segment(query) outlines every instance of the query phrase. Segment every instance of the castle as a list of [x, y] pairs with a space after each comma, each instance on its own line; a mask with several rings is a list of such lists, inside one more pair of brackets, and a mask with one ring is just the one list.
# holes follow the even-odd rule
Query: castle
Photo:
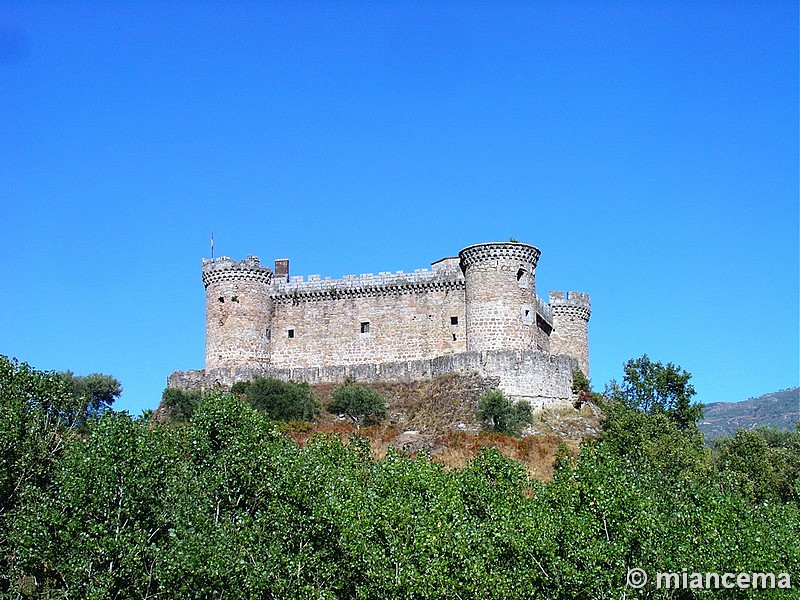
[[589, 375], [588, 322], [591, 312], [589, 295], [576, 292], [550, 292], [547, 303], [535, 293], [535, 273], [541, 250], [519, 242], [479, 243], [465, 248], [456, 256], [438, 260], [428, 269], [344, 276], [340, 279], [290, 276], [288, 259], [275, 260], [273, 271], [252, 255], [238, 262], [226, 257], [202, 261], [202, 277], [206, 293], [206, 363], [203, 371], [174, 372], [167, 381], [170, 387], [190, 388], [229, 387], [236, 381], [250, 379], [256, 374], [312, 383], [339, 383], [348, 375], [361, 382], [422, 380], [448, 373], [475, 372], [494, 381], [511, 397], [528, 400], [534, 408], [570, 400], [573, 373], [579, 369]]

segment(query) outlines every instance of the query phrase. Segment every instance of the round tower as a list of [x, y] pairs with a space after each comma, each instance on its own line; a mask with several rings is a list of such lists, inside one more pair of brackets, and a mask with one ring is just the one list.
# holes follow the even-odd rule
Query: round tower
[[251, 367], [263, 367], [269, 364], [269, 345], [272, 308], [269, 293], [273, 275], [270, 269], [261, 265], [257, 257], [250, 256], [239, 262], [222, 256], [215, 261], [204, 259], [202, 266], [202, 277], [206, 292], [206, 370], [246, 366]]
[[591, 314], [591, 302], [588, 294], [571, 291], [567, 292], [557, 291], [551, 291], [549, 296], [553, 319], [553, 330], [550, 337], [551, 354], [565, 354], [577, 360], [579, 367], [587, 377], [589, 377], [588, 322]]
[[530, 245], [514, 242], [476, 244], [463, 249], [459, 254], [466, 285], [466, 307], [467, 351], [476, 351], [510, 349], [528, 349], [534, 347], [534, 334], [536, 327], [535, 284], [535, 270], [541, 251]]

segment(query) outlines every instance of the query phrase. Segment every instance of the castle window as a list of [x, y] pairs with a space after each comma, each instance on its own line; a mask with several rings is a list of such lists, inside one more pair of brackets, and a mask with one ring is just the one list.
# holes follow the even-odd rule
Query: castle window
[[453, 341], [457, 341], [457, 334], [453, 333], [452, 336]]
[[271, 332], [269, 328], [266, 328], [265, 333], [265, 340], [269, 342], [271, 338]]
[[360, 325], [360, 333], [364, 334], [370, 332], [370, 323], [368, 322], [361, 322]]
[[238, 303], [239, 301], [238, 296], [232, 296], [231, 299], [232, 302]]
[[293, 329], [288, 329], [288, 337], [289, 339], [293, 339], [295, 336], [295, 330]]
[[222, 303], [226, 302], [225, 301], [224, 297], [219, 297], [218, 300], [218, 302]]
[[527, 273], [525, 269], [520, 268], [517, 273], [517, 282], [519, 287], [524, 289], [529, 287]]
[[451, 316], [450, 319], [450, 324], [453, 325], [458, 325], [458, 316]]
[[530, 305], [523, 305], [521, 312], [523, 325], [529, 325], [533, 324], [534, 319], [533, 315], [532, 306]]

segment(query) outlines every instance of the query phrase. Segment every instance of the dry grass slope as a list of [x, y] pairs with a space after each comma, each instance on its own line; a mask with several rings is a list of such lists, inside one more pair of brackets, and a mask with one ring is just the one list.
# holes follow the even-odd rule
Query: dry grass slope
[[388, 418], [382, 425], [356, 429], [354, 425], [324, 411], [336, 386], [327, 384], [312, 386], [322, 401], [323, 413], [315, 424], [288, 423], [283, 429], [293, 440], [302, 445], [314, 434], [338, 435], [346, 440], [355, 435], [367, 438], [370, 442], [375, 458], [383, 457], [390, 446], [413, 455], [420, 451], [426, 451], [437, 461], [449, 468], [462, 468], [485, 447], [495, 447], [507, 456], [524, 463], [532, 477], [544, 480], [551, 478], [554, 461], [561, 447], [575, 454], [583, 437], [596, 435], [599, 430], [599, 413], [595, 407], [585, 404], [580, 410], [562, 406], [534, 414], [534, 423], [522, 438], [480, 431], [480, 424], [475, 421], [476, 400], [483, 392], [498, 385], [496, 380], [482, 378], [475, 374], [465, 375], [450, 374], [430, 381], [411, 383], [386, 383], [370, 385], [386, 398]]

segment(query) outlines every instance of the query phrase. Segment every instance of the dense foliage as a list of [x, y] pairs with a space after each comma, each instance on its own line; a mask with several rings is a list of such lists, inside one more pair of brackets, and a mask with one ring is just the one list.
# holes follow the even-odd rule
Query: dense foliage
[[695, 389], [690, 382], [691, 374], [671, 363], [664, 365], [660, 362], [654, 362], [645, 354], [641, 358], [628, 360], [624, 367], [624, 377], [621, 385], [613, 381], [607, 386], [606, 396], [623, 403], [629, 407], [650, 414], [664, 414], [683, 428], [692, 427], [702, 415], [702, 407], [698, 404], [692, 404], [692, 398], [695, 394]]
[[715, 468], [723, 485], [736, 490], [754, 502], [779, 500], [783, 502], [800, 501], [800, 423], [795, 431], [778, 430], [770, 427], [758, 428], [754, 430], [740, 430], [733, 436], [715, 439], [716, 452], [714, 463]]
[[591, 385], [590, 381], [586, 375], [584, 374], [582, 370], [578, 369], [573, 374], [573, 380], [571, 388], [573, 393], [586, 392], [591, 392]]
[[186, 390], [168, 387], [163, 391], [161, 405], [168, 410], [169, 418], [174, 421], [188, 421], [194, 414], [200, 404], [202, 398], [202, 394], [200, 390]]
[[532, 422], [532, 411], [529, 403], [522, 401], [512, 401], [500, 389], [489, 389], [478, 398], [476, 417], [482, 424], [484, 429], [516, 436], [520, 435], [524, 427]]
[[271, 419], [282, 421], [302, 420], [311, 421], [320, 411], [320, 403], [307, 383], [299, 383], [291, 381], [283, 381], [273, 378], [266, 378], [259, 376], [255, 376], [252, 381], [236, 383], [232, 392], [241, 394], [250, 406], [262, 412]]
[[[662, 413], [648, 414], [619, 402], [607, 413], [602, 439], [585, 445], [579, 457], [562, 455], [551, 483], [529, 480], [521, 465], [488, 448], [465, 468], [447, 471], [423, 453], [413, 458], [392, 450], [377, 462], [365, 442], [318, 436], [301, 448], [278, 432], [267, 414], [232, 394], [208, 393], [187, 423], [158, 425], [109, 410], [89, 418], [82, 429], [71, 428], [61, 416], [74, 400], [61, 377], [0, 358], [0, 594], [9, 597], [124, 598], [336, 598], [587, 599], [664, 597], [651, 586], [639, 591], [624, 588], [627, 569], [637, 566], [650, 572], [697, 571], [788, 572], [800, 577], [800, 513], [796, 497], [769, 492], [771, 483], [787, 477], [783, 463], [748, 438], [724, 443], [725, 451], [706, 449], [693, 432]], [[786, 453], [787, 464], [798, 457], [793, 439], [758, 434], [769, 449]], [[765, 456], [759, 466], [784, 475], [759, 481], [745, 457]], [[708, 597], [700, 590], [673, 593], [674, 598]], [[728, 590], [727, 598], [751, 598], [749, 590]], [[757, 597], [788, 597], [776, 590]], [[755, 478], [752, 489], [740, 483]]]
[[326, 409], [333, 414], [348, 416], [357, 426], [364, 425], [371, 425], [379, 423], [386, 415], [386, 408], [385, 399], [378, 391], [356, 383], [353, 379], [347, 378], [342, 385], [336, 388], [331, 395], [331, 401]]

